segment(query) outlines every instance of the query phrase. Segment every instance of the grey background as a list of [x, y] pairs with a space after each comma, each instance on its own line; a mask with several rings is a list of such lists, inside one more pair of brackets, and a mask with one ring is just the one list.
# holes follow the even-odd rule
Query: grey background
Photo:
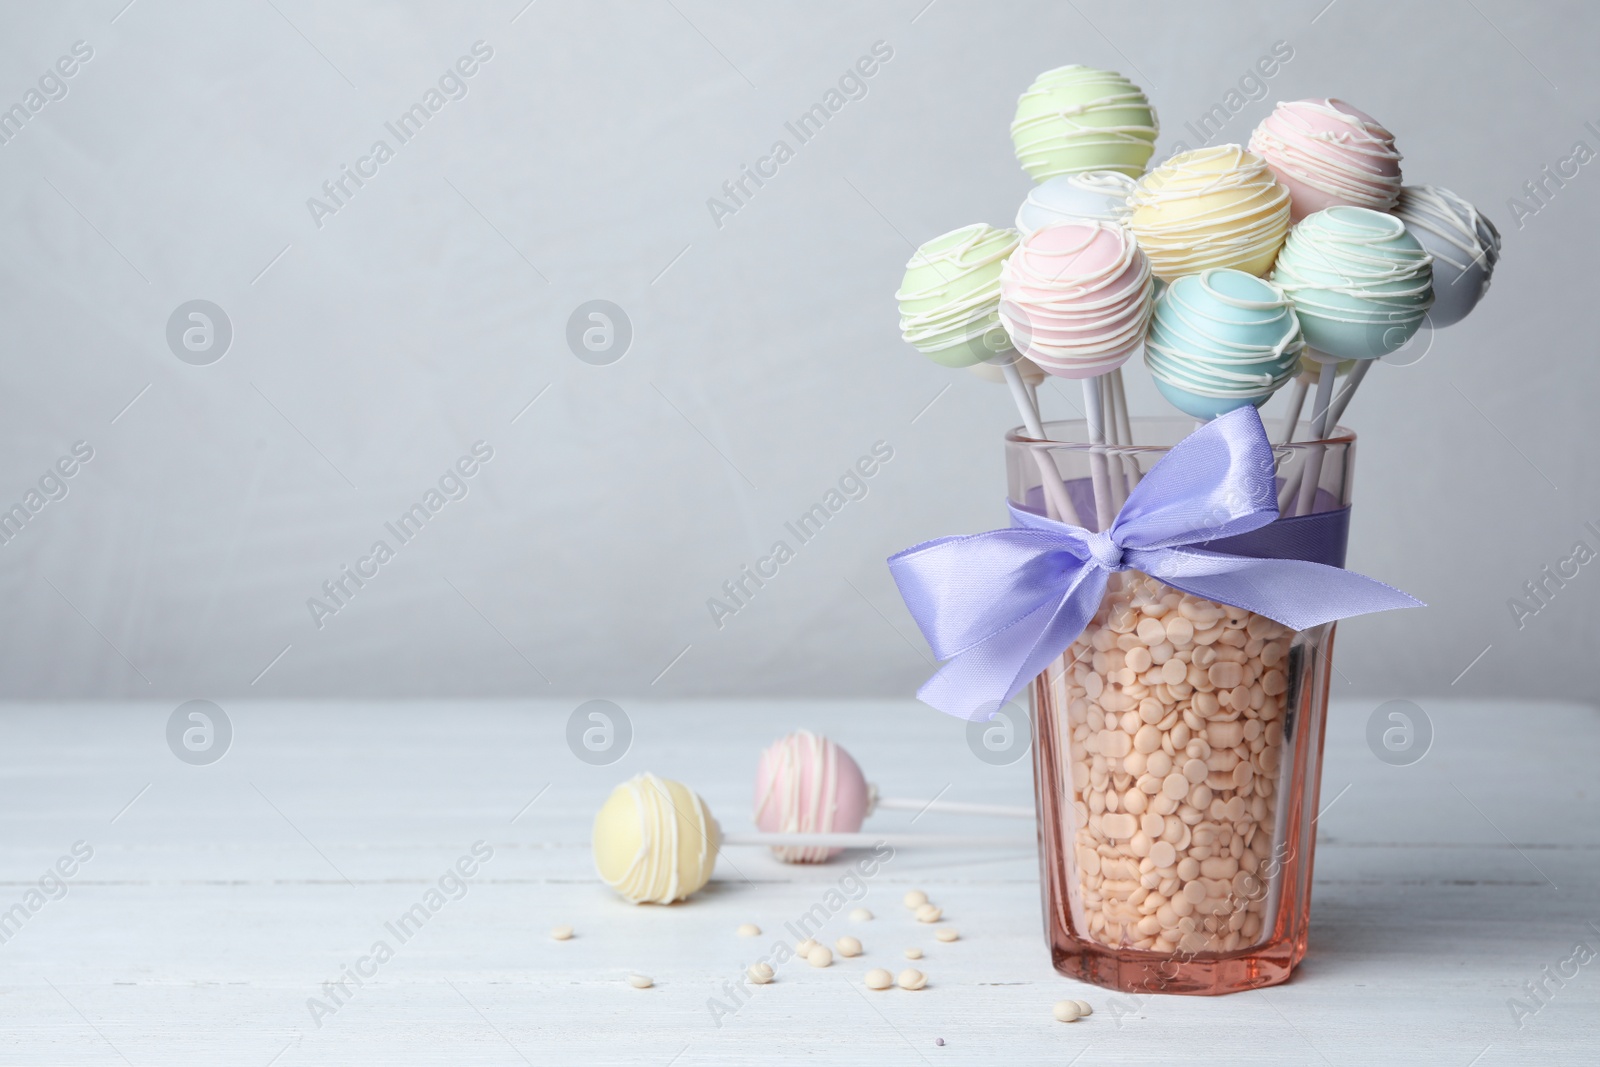
[[[1295, 55], [1217, 139], [1243, 141], [1276, 100], [1338, 94], [1398, 132], [1409, 180], [1447, 185], [1491, 214], [1507, 239], [1494, 291], [1417, 366], [1377, 368], [1346, 420], [1361, 434], [1352, 566], [1420, 595], [1431, 609], [1354, 621], [1340, 630], [1336, 694], [1590, 695], [1600, 566], [1589, 566], [1519, 631], [1505, 602], [1600, 520], [1591, 428], [1599, 381], [1591, 329], [1600, 162], [1587, 165], [1519, 227], [1506, 202], [1581, 141], [1600, 149], [1595, 8], [1580, 3], [984, 4], [952, 0], [774, 6], [682, 1], [423, 5], [112, 1], [8, 7], [0, 47], [0, 106], [10, 106], [78, 39], [95, 55], [0, 153], [0, 302], [9, 342], [0, 401], [0, 497], [8, 507], [80, 439], [96, 456], [0, 554], [7, 697], [909, 695], [931, 667], [882, 560], [918, 540], [1002, 523], [1000, 435], [1013, 421], [1005, 391], [924, 361], [899, 341], [892, 295], [913, 244], [971, 220], [1007, 225], [1027, 187], [1006, 133], [1015, 99], [1039, 70], [1072, 61], [1121, 69], [1146, 87], [1164, 118], [1161, 156], [1280, 39]], [[740, 612], [716, 629], [705, 603], [881, 439], [895, 459]], [[480, 439], [495, 458], [320, 631], [305, 604]], [[305, 204], [480, 39], [495, 52], [454, 100], [319, 229]], [[719, 229], [706, 200], [757, 158], [880, 39], [894, 55], [829, 125]], [[214, 300], [232, 319], [232, 349], [209, 367], [182, 363], [165, 344], [168, 315], [191, 299]], [[594, 298], [623, 306], [635, 333], [625, 359], [593, 367], [566, 348], [568, 315]], [[1128, 373], [1135, 414], [1167, 413], [1137, 365]], [[1049, 415], [1074, 415], [1071, 390], [1045, 392]]]

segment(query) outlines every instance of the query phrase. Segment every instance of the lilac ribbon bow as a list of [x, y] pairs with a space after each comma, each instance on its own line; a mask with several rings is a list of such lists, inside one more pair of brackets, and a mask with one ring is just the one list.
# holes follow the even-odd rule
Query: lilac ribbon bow
[[1075, 642], [1099, 608], [1111, 571], [1140, 570], [1183, 592], [1257, 612], [1297, 631], [1359, 614], [1423, 605], [1418, 600], [1383, 583], [1337, 567], [1303, 560], [1232, 555], [1194, 546], [1254, 531], [1279, 519], [1272, 449], [1255, 407], [1245, 406], [1213, 420], [1176, 445], [1134, 488], [1108, 532], [1093, 532], [1010, 506], [1012, 528], [936, 539], [895, 554], [887, 561], [904, 601], [938, 659], [948, 661], [918, 692], [918, 698], [949, 715], [986, 720]]

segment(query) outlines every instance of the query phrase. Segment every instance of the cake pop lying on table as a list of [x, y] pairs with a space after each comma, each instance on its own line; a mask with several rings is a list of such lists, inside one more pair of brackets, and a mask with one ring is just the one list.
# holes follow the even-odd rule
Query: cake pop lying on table
[[[847, 751], [830, 739], [800, 729], [778, 740], [762, 752], [757, 769], [754, 818], [760, 831], [804, 833], [856, 832], [877, 808], [1034, 818], [1032, 808], [899, 798], [880, 798], [876, 787], [867, 782], [858, 764]], [[822, 862], [839, 853], [837, 848], [800, 847], [775, 847], [774, 854], [784, 862]]]
[[706, 803], [685, 785], [644, 772], [617, 786], [596, 815], [592, 836], [592, 851], [598, 874], [607, 885], [629, 902], [669, 904], [686, 898], [710, 881], [717, 853], [727, 846], [793, 847], [835, 849], [886, 844], [894, 848], [928, 846], [1034, 848], [1032, 837], [1008, 840], [991, 837], [905, 833], [878, 834], [855, 832], [810, 833], [788, 832], [724, 834]]

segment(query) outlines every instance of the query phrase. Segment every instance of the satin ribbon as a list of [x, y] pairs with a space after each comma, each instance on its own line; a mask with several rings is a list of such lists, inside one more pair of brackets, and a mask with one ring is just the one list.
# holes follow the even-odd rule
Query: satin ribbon
[[1135, 487], [1108, 531], [1094, 532], [1010, 506], [1012, 527], [973, 535], [937, 538], [893, 555], [887, 562], [908, 608], [943, 667], [918, 691], [918, 698], [941, 711], [965, 719], [987, 719], [1060, 656], [1084, 630], [1100, 606], [1111, 572], [1134, 569], [1186, 593], [1256, 612], [1297, 631], [1360, 614], [1422, 605], [1418, 600], [1383, 583], [1337, 567], [1301, 559], [1234, 555], [1197, 546], [1258, 531], [1279, 519], [1272, 448], [1256, 409], [1246, 405], [1211, 421], [1174, 446]]

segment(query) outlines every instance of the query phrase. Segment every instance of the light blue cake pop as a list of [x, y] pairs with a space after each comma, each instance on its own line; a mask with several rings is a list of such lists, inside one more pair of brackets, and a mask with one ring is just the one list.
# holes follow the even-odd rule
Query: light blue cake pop
[[1177, 408], [1196, 419], [1210, 419], [1247, 404], [1259, 407], [1280, 387], [1295, 376], [1305, 344], [1292, 302], [1278, 287], [1258, 277], [1234, 269], [1218, 268], [1174, 280], [1157, 300], [1145, 348], [1145, 360], [1159, 392]]

